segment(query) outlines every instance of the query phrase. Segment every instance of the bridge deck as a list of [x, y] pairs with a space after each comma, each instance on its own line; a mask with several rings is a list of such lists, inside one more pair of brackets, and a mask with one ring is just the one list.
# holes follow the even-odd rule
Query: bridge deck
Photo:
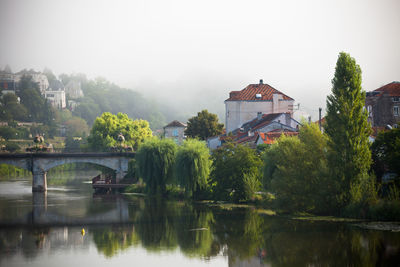
[[135, 157], [136, 152], [100, 152], [66, 153], [57, 153], [43, 152], [40, 152], [36, 153], [0, 153], [0, 159], [7, 158], [5, 159], [14, 158], [66, 158], [64, 157], [78, 158], [89, 157], [93, 158], [112, 157]]

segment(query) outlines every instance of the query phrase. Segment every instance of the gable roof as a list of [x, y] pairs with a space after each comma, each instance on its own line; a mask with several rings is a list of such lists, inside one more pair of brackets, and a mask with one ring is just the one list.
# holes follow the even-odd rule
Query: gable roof
[[187, 127], [187, 125], [183, 123], [176, 120], [175, 120], [171, 122], [167, 125], [162, 128], [173, 127]]
[[64, 90], [64, 86], [61, 81], [57, 80], [52, 80], [49, 85], [49, 91], [51, 88], [51, 91], [57, 91]]
[[[294, 99], [284, 94], [271, 86], [267, 84], [259, 83], [261, 84], [249, 84], [247, 87], [240, 91], [231, 91], [230, 93], [230, 97], [226, 100], [224, 101], [271, 101], [273, 98], [273, 94], [280, 94], [282, 95], [284, 100], [294, 100]], [[257, 93], [261, 95], [261, 98], [256, 98]]]
[[234, 130], [231, 132], [234, 134], [241, 131], [245, 131], [246, 132], [250, 130], [251, 129], [255, 129], [261, 127], [259, 126], [264, 126], [270, 123], [278, 117], [285, 113], [272, 113], [270, 114], [262, 114], [262, 116], [259, 120], [257, 117], [254, 119], [243, 124], [241, 127]]
[[392, 81], [394, 82], [385, 85], [373, 91], [378, 92], [380, 92], [389, 94], [391, 96], [396, 96], [396, 97], [400, 96], [400, 82], [396, 81]]

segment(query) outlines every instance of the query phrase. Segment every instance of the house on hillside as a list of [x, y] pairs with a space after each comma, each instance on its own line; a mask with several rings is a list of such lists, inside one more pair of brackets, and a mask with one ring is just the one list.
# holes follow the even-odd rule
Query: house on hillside
[[50, 84], [48, 90], [45, 91], [45, 98], [50, 102], [53, 107], [60, 109], [62, 109], [66, 108], [66, 99], [64, 86], [61, 81], [57, 80], [53, 80]]
[[32, 77], [32, 81], [37, 84], [42, 95], [44, 95], [49, 86], [49, 82], [48, 81], [47, 76], [40, 72], [37, 72], [32, 69], [30, 70], [23, 70], [19, 72], [14, 75], [14, 81], [18, 84], [23, 76], [28, 76]]
[[366, 93], [365, 106], [368, 112], [368, 119], [373, 127], [384, 127], [388, 125], [392, 126], [395, 124], [399, 124], [400, 120], [400, 82], [396, 81], [385, 85], [373, 91]]
[[261, 114], [271, 114], [286, 113], [293, 117], [293, 111], [294, 99], [288, 96], [269, 85], [263, 83], [263, 80], [260, 80], [259, 84], [251, 84], [242, 90], [240, 91], [231, 91], [228, 99], [225, 100], [226, 118], [226, 123], [225, 123], [227, 134], [238, 128], [246, 122], [251, 120]]
[[17, 84], [15, 80], [14, 74], [4, 71], [0, 71], [0, 91], [1, 91], [3, 95], [7, 93], [11, 93], [15, 94], [15, 92], [17, 88]]
[[84, 97], [83, 90], [82, 92], [81, 86], [81, 82], [79, 81], [70, 80], [65, 86], [65, 91], [67, 96], [71, 99], [76, 99]]
[[164, 131], [163, 135], [164, 135], [165, 138], [170, 138], [174, 140], [177, 144], [181, 144], [186, 137], [184, 134], [185, 128], [186, 130], [187, 125], [183, 123], [176, 120], [174, 120], [167, 125], [163, 127]]

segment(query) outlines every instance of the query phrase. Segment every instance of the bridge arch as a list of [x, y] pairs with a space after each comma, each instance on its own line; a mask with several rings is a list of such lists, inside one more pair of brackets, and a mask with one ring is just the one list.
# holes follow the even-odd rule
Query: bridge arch
[[135, 153], [42, 153], [33, 154], [29, 153], [23, 154], [0, 154], [0, 164], [9, 164], [32, 172], [33, 176], [32, 191], [47, 191], [47, 184], [46, 175], [47, 171], [57, 166], [58, 166], [70, 163], [90, 163], [106, 167], [115, 171], [117, 183], [124, 177], [128, 170], [128, 164], [129, 160], [135, 157]]
[[119, 168], [118, 163], [111, 160], [104, 160], [96, 158], [69, 158], [71, 159], [67, 159], [50, 161], [46, 164], [44, 164], [43, 169], [43, 171], [47, 171], [46, 172], [55, 167], [60, 166], [67, 164], [78, 163], [89, 163], [100, 166], [106, 167], [117, 172]]

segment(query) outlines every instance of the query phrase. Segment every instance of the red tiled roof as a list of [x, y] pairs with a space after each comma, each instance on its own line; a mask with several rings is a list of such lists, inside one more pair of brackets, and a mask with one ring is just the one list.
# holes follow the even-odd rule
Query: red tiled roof
[[285, 134], [287, 136], [296, 136], [300, 133], [299, 132], [283, 131], [275, 132], [277, 131], [270, 131], [272, 132], [264, 133], [260, 133], [258, 134], [265, 144], [272, 144], [283, 134]]
[[400, 82], [394, 82], [387, 84], [373, 91], [375, 91], [387, 93], [391, 96], [394, 97], [392, 96], [400, 97]]
[[[247, 86], [247, 87], [240, 91], [231, 91], [230, 93], [230, 97], [225, 101], [238, 101], [255, 100], [264, 101], [268, 100], [272, 100], [273, 94], [280, 94], [282, 95], [284, 100], [295, 100], [290, 97], [284, 94], [271, 86], [267, 84], [251, 84]], [[256, 98], [256, 94], [261, 94], [261, 98]]]

